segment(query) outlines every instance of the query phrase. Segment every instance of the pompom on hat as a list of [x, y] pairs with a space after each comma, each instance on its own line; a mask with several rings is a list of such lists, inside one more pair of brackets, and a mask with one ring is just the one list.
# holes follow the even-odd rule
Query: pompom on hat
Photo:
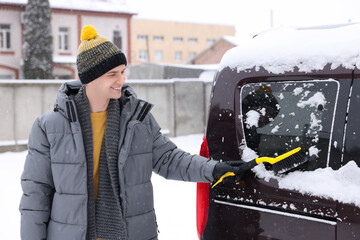
[[97, 34], [95, 27], [91, 25], [87, 25], [83, 27], [81, 34], [81, 42], [78, 50], [77, 59], [76, 63], [79, 77], [82, 83], [86, 84], [96, 79], [112, 69], [122, 64], [127, 65], [127, 61], [125, 56], [120, 49], [107, 39]]

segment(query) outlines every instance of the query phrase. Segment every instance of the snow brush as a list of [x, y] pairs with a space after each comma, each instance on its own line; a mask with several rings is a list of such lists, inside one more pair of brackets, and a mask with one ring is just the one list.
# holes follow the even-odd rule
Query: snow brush
[[[296, 154], [294, 153], [298, 153], [301, 149], [301, 147], [297, 147], [299, 148], [294, 149], [274, 158], [270, 157], [262, 157], [254, 159], [243, 164], [239, 167], [245, 171], [249, 170], [263, 162], [265, 162], [269, 163], [273, 165], [273, 171], [278, 174], [279, 173], [284, 173], [308, 161], [308, 158], [305, 157], [303, 153]], [[233, 172], [228, 172], [224, 174], [219, 178], [219, 180], [210, 188], [213, 188], [218, 184], [223, 181], [224, 178], [237, 175]]]

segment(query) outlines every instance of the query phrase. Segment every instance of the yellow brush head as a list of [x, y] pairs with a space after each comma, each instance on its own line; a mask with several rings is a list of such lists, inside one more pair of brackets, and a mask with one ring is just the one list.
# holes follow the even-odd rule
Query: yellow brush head
[[262, 162], [267, 162], [271, 164], [274, 164], [294, 154], [300, 151], [301, 149], [301, 147], [297, 147], [299, 148], [294, 149], [279, 156], [274, 158], [269, 157], [265, 157], [257, 158], [256, 159], [257, 164], [260, 164]]

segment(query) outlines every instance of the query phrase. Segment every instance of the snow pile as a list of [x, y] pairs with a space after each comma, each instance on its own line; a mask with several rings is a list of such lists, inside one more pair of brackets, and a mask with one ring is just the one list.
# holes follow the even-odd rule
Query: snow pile
[[343, 27], [324, 29], [299, 30], [292, 28], [277, 28], [261, 34], [252, 39], [246, 43], [229, 50], [224, 56], [219, 66], [219, 71], [226, 67], [237, 68], [237, 71], [248, 69], [263, 67], [268, 71], [274, 73], [283, 73], [286, 71], [293, 71], [296, 65], [301, 72], [308, 72], [322, 69], [327, 63], [331, 63], [331, 68], [336, 69], [339, 65], [352, 70], [355, 65], [360, 68], [360, 59], [359, 55], [360, 51], [360, 24], [354, 24]]
[[334, 170], [329, 167], [321, 169], [317, 169], [314, 171], [309, 171], [303, 172], [299, 171], [293, 172], [281, 177], [275, 176], [272, 171], [267, 171], [262, 164], [253, 169], [257, 177], [264, 179], [266, 181], [273, 179], [277, 180], [280, 188], [284, 189], [295, 190], [301, 193], [326, 198], [330, 198], [344, 203], [353, 204], [360, 207], [360, 169], [354, 161], [351, 161], [338, 170]]

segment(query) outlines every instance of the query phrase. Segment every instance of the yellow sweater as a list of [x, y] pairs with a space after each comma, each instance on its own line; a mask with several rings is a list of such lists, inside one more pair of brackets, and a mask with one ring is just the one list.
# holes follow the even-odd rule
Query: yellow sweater
[[103, 111], [105, 112], [91, 113], [91, 118], [93, 134], [93, 178], [95, 194], [95, 202], [96, 202], [98, 190], [99, 172], [99, 161], [101, 149], [102, 144], [105, 131], [106, 121], [107, 115], [107, 111]]

